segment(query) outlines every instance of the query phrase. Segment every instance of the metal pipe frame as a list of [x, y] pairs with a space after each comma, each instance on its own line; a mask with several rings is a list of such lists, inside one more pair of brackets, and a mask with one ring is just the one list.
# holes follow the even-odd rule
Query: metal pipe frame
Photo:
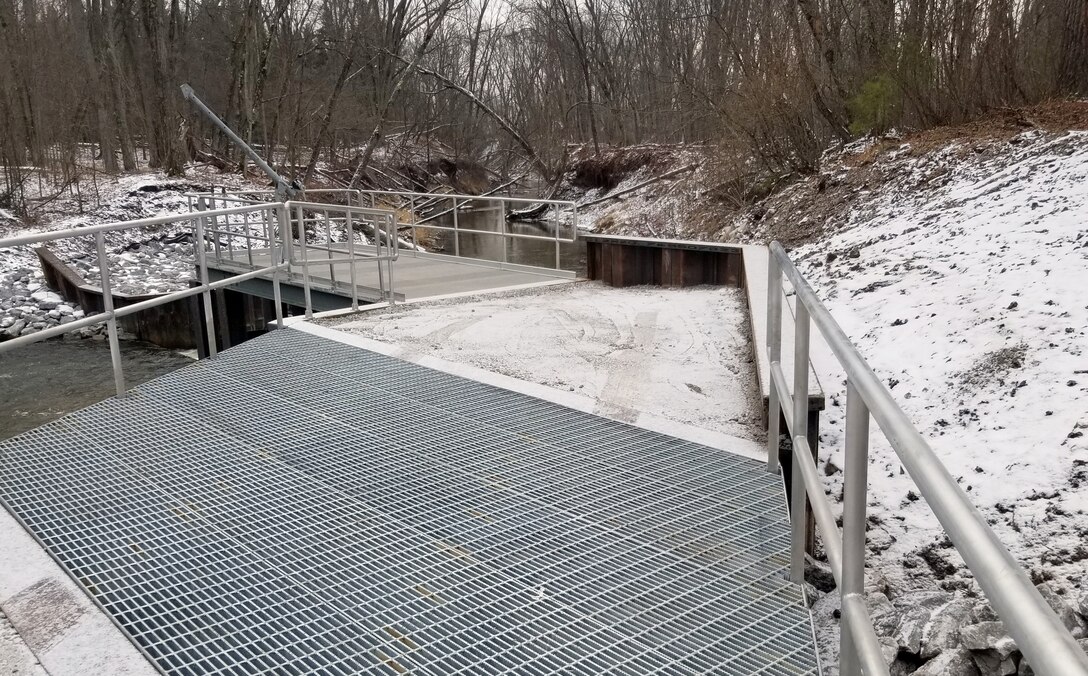
[[[312, 280], [308, 269], [314, 265], [328, 265], [331, 284], [336, 285], [335, 263], [348, 263], [352, 290], [352, 308], [358, 310], [358, 294], [354, 264], [359, 259], [373, 260], [377, 263], [381, 298], [394, 305], [396, 296], [393, 284], [393, 262], [399, 258], [399, 239], [397, 235], [396, 214], [393, 210], [359, 206], [295, 200], [281, 203], [286, 213], [286, 222], [282, 216], [278, 220], [280, 234], [289, 233], [288, 238], [299, 240], [298, 258], [288, 239], [284, 239], [288, 277], [292, 267], [300, 267], [307, 307], [307, 317], [312, 316]], [[374, 237], [374, 255], [357, 252], [354, 243], [355, 223], [369, 223]], [[249, 203], [245, 198], [227, 197], [214, 193], [187, 193], [191, 209], [195, 198], [198, 211], [208, 200], [214, 207], [217, 200], [225, 203]], [[250, 249], [254, 239], [268, 243], [270, 255], [274, 261], [279, 248], [268, 227], [264, 238], [252, 234], [249, 229], [243, 234]], [[342, 219], [345, 227], [346, 249], [335, 246], [331, 230], [332, 221]], [[309, 242], [306, 236], [306, 226], [309, 222], [315, 224], [315, 234], [324, 229], [325, 242]], [[320, 189], [310, 193], [339, 193], [354, 196], [361, 204], [363, 197], [358, 191], [346, 189]], [[230, 223], [225, 220], [226, 226], [204, 231], [227, 237], [229, 241], [239, 234], [229, 229]], [[310, 259], [308, 254], [310, 250], [326, 252], [327, 257]], [[274, 294], [278, 292], [279, 280], [276, 272], [273, 280]], [[216, 248], [216, 261], [221, 263], [223, 259]], [[262, 190], [247, 194], [268, 194]], [[316, 212], [316, 216], [308, 217], [306, 212]], [[282, 319], [282, 307], [276, 323]], [[249, 216], [243, 215], [244, 227]], [[248, 257], [252, 264], [252, 252], [248, 252]]]
[[[453, 193], [429, 193], [374, 190], [358, 190], [343, 188], [305, 190], [305, 195], [338, 194], [354, 196], [361, 208], [367, 208], [371, 211], [393, 213], [394, 224], [398, 223], [396, 213], [391, 210], [375, 208], [378, 196], [392, 196], [408, 203], [412, 216], [412, 222], [399, 222], [400, 225], [411, 229], [412, 249], [418, 249], [418, 229], [453, 232], [455, 256], [460, 258], [460, 234], [468, 234], [500, 237], [506, 239], [519, 239], [555, 242], [555, 269], [561, 269], [560, 248], [562, 244], [574, 244], [578, 238], [578, 206], [572, 201], [466, 195]], [[534, 235], [512, 232], [503, 225], [496, 231], [461, 228], [458, 222], [458, 214], [463, 204], [457, 204], [462, 200], [466, 202], [479, 201], [495, 202], [496, 206], [476, 209], [472, 211], [496, 210], [506, 214], [505, 203], [532, 204], [546, 204], [556, 207], [554, 217], [554, 233], [550, 235]], [[416, 198], [426, 198], [439, 201], [449, 199], [454, 206], [441, 213], [453, 213], [453, 227], [428, 224], [427, 220], [436, 216], [416, 220], [415, 214]], [[571, 210], [573, 217], [572, 237], [561, 237], [559, 218], [560, 207]], [[329, 207], [328, 203], [306, 202], [292, 199], [292, 204], [305, 204], [307, 209], [320, 209]], [[241, 191], [238, 195], [271, 196], [274, 191]], [[215, 199], [234, 202], [247, 203], [247, 199], [240, 197], [227, 198], [215, 193]], [[185, 193], [190, 198], [207, 196], [207, 193]], [[393, 227], [391, 237], [396, 242], [397, 228]], [[507, 260], [506, 244], [504, 240], [503, 263]], [[387, 277], [392, 277], [392, 266], [388, 265]], [[370, 202], [370, 207], [363, 207], [365, 198]], [[400, 253], [395, 251], [393, 261]]]
[[[780, 242], [770, 244], [767, 352], [771, 366], [768, 453], [778, 454], [778, 417], [785, 419], [793, 440], [793, 465], [791, 578], [803, 583], [804, 510], [798, 508], [810, 499], [840, 593], [842, 610], [840, 670], [845, 676], [889, 674], [864, 601], [867, 476], [870, 416], [875, 421], [978, 582], [1035, 673], [1047, 676], [1088, 676], [1088, 657], [975, 507], [788, 257]], [[843, 521], [841, 537], [808, 449], [807, 439], [809, 338], [809, 325], [814, 324], [847, 374], [847, 389]], [[780, 361], [781, 343], [782, 275], [794, 289], [796, 330], [793, 393], [788, 392]], [[768, 470], [777, 468], [768, 458]]]
[[[272, 274], [276, 306], [277, 328], [282, 326], [282, 305], [280, 301], [279, 275], [289, 264], [284, 261], [277, 262], [279, 251], [274, 236], [271, 241], [273, 265], [212, 283], [208, 283], [205, 224], [207, 219], [242, 214], [247, 221], [250, 216], [259, 215], [265, 222], [282, 221], [285, 209], [279, 202], [218, 210], [200, 210], [187, 214], [109, 223], [65, 230], [30, 234], [0, 239], [0, 248], [40, 244], [58, 240], [90, 236], [94, 239], [104, 311], [74, 321], [0, 343], [0, 354], [103, 322], [107, 324], [111, 359], [117, 396], [125, 396], [127, 391], [122, 366], [117, 319], [155, 307], [202, 294], [210, 356], [216, 356], [215, 319], [211, 304], [211, 291], [226, 288], [262, 275]], [[198, 269], [199, 283], [191, 288], [167, 294], [119, 308], [115, 307], [105, 243], [105, 233], [178, 222], [192, 222], [194, 229], [194, 255]]]

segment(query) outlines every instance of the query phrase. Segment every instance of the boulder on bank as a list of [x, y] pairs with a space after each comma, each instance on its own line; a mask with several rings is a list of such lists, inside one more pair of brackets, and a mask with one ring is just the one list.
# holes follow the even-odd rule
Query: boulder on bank
[[980, 676], [980, 672], [970, 652], [962, 647], [943, 652], [914, 672], [915, 676]]

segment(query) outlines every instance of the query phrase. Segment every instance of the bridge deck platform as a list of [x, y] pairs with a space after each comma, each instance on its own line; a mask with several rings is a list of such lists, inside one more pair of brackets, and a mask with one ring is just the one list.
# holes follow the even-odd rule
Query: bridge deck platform
[[810, 617], [797, 586], [788, 582], [789, 536], [781, 480], [754, 460], [287, 328], [248, 342], [0, 444], [0, 497], [7, 508], [164, 673], [485, 674], [816, 674]]
[[[574, 272], [438, 254], [402, 250], [398, 259], [392, 263], [395, 292], [398, 300], [412, 300], [443, 295], [478, 292], [535, 285], [561, 283], [574, 280]], [[351, 263], [343, 262], [328, 265], [313, 262], [345, 257], [347, 251], [307, 248], [312, 288], [322, 293], [351, 299]], [[229, 257], [225, 251], [209, 260], [210, 273], [217, 278], [269, 266], [271, 258], [267, 250], [256, 249], [251, 252], [236, 249]], [[356, 246], [355, 283], [361, 301], [378, 301], [381, 297], [377, 263], [366, 254], [372, 247]], [[271, 298], [271, 285], [262, 279], [263, 284], [249, 284], [246, 291]], [[298, 287], [303, 281], [302, 266], [292, 265], [289, 283]], [[294, 259], [300, 258], [297, 250]], [[331, 309], [322, 306], [314, 309]]]

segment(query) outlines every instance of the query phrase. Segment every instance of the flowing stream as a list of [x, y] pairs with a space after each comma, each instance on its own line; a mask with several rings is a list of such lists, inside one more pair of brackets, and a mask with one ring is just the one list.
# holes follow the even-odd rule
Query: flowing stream
[[[44, 341], [19, 348], [0, 356], [0, 439], [6, 439], [112, 396], [115, 392], [110, 352], [107, 341], [74, 337]], [[136, 341], [121, 341], [123, 371], [129, 388], [191, 363], [191, 359], [175, 351]]]
[[[501, 237], [503, 223], [499, 220], [500, 212], [484, 209], [458, 213], [457, 228], [493, 232], [497, 234], [459, 233], [418, 228], [419, 236], [434, 235], [427, 249], [440, 253], [454, 254], [459, 249], [460, 255], [500, 262], [504, 260], [504, 243], [506, 248], [505, 262], [549, 268], [556, 268], [555, 240], [512, 238]], [[584, 274], [586, 269], [586, 246], [584, 241], [560, 244], [560, 268]], [[555, 236], [555, 223], [551, 219], [531, 222], [505, 221], [505, 232], [551, 238]], [[453, 227], [453, 214], [447, 214], [429, 222], [444, 227]], [[572, 229], [569, 224], [559, 223], [560, 238], [570, 239]]]

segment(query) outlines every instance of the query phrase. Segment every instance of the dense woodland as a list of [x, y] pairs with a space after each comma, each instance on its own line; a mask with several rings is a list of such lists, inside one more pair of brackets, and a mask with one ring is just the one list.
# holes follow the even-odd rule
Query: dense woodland
[[107, 172], [133, 169], [143, 161], [176, 175], [190, 159], [218, 158], [237, 164], [242, 157], [181, 98], [178, 85], [188, 81], [212, 108], [288, 175], [311, 181], [318, 167], [340, 166], [343, 181], [365, 182], [372, 163], [422, 148], [440, 147], [449, 156], [479, 162], [506, 174], [524, 169], [547, 181], [558, 175], [569, 142], [596, 148], [607, 144], [707, 142], [773, 170], [810, 171], [829, 141], [894, 127], [920, 128], [962, 120], [988, 110], [1088, 92], [1088, 0], [0, 0], [0, 158], [7, 178], [0, 200], [19, 210], [19, 187], [38, 168], [75, 176], [76, 155], [93, 146]]

